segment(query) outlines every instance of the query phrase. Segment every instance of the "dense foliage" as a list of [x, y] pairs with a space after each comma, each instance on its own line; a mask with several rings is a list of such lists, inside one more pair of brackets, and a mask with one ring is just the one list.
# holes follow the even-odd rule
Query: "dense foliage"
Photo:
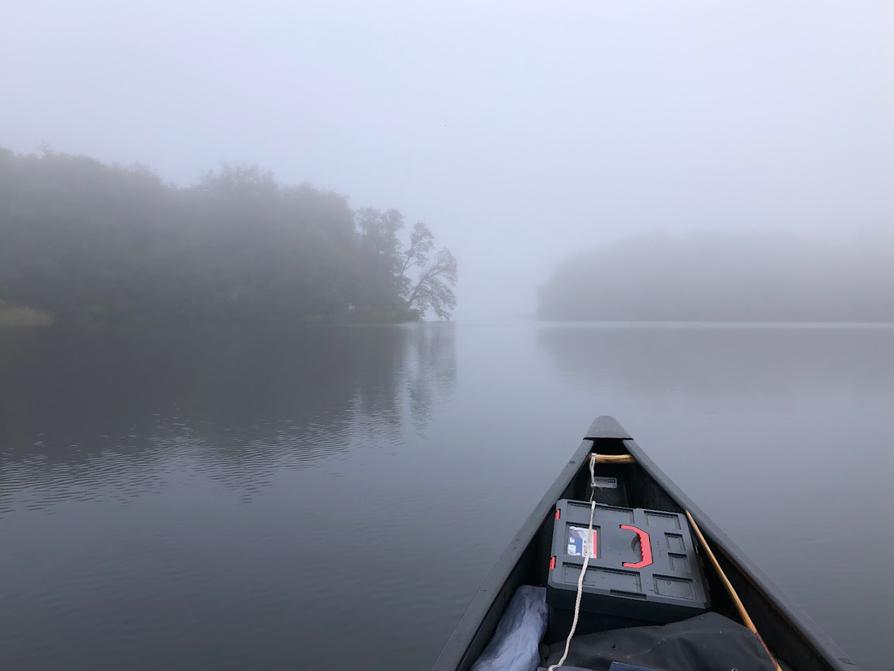
[[684, 321], [893, 321], [894, 313], [890, 287], [894, 286], [894, 239], [889, 231], [865, 229], [834, 241], [779, 232], [699, 233], [631, 238], [571, 257], [560, 264], [539, 292], [539, 318], [559, 320]]
[[229, 167], [208, 174], [198, 185], [186, 188], [168, 185], [147, 169], [110, 166], [85, 157], [46, 152], [23, 156], [0, 148], [0, 301], [46, 310], [62, 319], [273, 319], [398, 321], [418, 318], [428, 311], [446, 319], [455, 305], [456, 261], [446, 248], [429, 258], [434, 248], [434, 237], [424, 224], [416, 224], [405, 247], [400, 235], [404, 220], [398, 211], [352, 210], [343, 196], [306, 186], [280, 186], [270, 173], [255, 168]]

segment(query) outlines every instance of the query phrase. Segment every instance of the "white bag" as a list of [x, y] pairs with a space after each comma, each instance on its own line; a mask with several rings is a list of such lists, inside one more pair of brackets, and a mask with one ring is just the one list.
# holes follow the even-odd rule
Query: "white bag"
[[472, 667], [471, 671], [535, 671], [540, 663], [539, 643], [546, 631], [548, 613], [546, 601], [546, 589], [541, 587], [522, 585], [516, 591], [501, 618], [490, 642]]

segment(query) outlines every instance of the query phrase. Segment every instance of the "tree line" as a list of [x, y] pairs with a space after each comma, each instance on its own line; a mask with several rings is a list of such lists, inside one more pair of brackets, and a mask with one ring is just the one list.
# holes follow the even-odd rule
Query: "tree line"
[[716, 321], [881, 322], [894, 321], [894, 235], [884, 228], [866, 228], [837, 237], [768, 231], [710, 232], [632, 237], [569, 257], [559, 264], [539, 292], [538, 317], [552, 320], [651, 321]]
[[436, 247], [434, 235], [424, 223], [417, 223], [405, 234], [405, 220], [398, 210], [352, 209], [344, 196], [307, 185], [289, 186], [278, 183], [271, 173], [255, 167], [229, 166], [208, 173], [197, 185], [184, 187], [168, 184], [147, 168], [107, 165], [90, 158], [47, 151], [36, 154], [18, 154], [0, 147], [0, 303], [43, 309], [61, 320], [172, 319], [379, 321], [409, 321], [431, 314], [445, 320], [454, 310], [457, 263], [449, 249]]

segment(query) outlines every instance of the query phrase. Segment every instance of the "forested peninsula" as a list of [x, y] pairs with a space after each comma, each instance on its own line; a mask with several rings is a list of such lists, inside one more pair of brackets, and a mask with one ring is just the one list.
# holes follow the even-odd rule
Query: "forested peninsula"
[[455, 306], [456, 260], [447, 248], [437, 248], [432, 231], [422, 222], [409, 227], [398, 210], [352, 209], [344, 196], [307, 185], [281, 185], [270, 172], [254, 167], [229, 166], [207, 173], [197, 184], [185, 187], [167, 183], [148, 168], [104, 164], [91, 158], [48, 151], [21, 155], [0, 147], [0, 313], [41, 316], [36, 321], [184, 320], [413, 321], [428, 315], [447, 320]]

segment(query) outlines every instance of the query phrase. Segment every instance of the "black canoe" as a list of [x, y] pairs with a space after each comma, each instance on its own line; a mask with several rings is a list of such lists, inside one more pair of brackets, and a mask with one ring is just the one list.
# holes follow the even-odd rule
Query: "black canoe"
[[[615, 477], [626, 487], [630, 506], [677, 511], [689, 510], [698, 523], [726, 574], [745, 606], [768, 647], [783, 664], [794, 670], [826, 670], [857, 671], [858, 667], [803, 613], [787, 601], [765, 576], [750, 563], [741, 550], [662, 473], [615, 419], [604, 416], [596, 419], [571, 459], [516, 535], [476, 594], [432, 667], [432, 671], [468, 671], [488, 642], [509, 600], [518, 586], [523, 584], [544, 585], [547, 577], [555, 505], [560, 498], [586, 499], [589, 484], [588, 457], [591, 452], [602, 454], [630, 454], [636, 461], [632, 464], [606, 464], [599, 466], [599, 475]], [[714, 571], [706, 563], [705, 570], [712, 596], [712, 609], [737, 620], [736, 611]]]

